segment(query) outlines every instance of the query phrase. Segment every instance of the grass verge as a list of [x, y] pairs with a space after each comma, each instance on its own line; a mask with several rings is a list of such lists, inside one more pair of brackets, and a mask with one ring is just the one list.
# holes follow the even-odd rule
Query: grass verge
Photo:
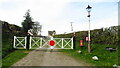
[[[85, 47], [81, 48], [79, 45], [79, 42], [76, 42], [76, 50], [61, 50], [64, 52], [77, 59], [79, 59], [85, 61], [87, 63], [94, 64], [92, 65], [99, 66], [112, 66], [116, 64], [117, 66], [118, 64], [118, 50], [116, 51], [111, 52], [105, 49], [107, 47], [113, 47], [117, 48], [117, 46], [110, 45], [96, 44], [91, 44], [91, 54], [88, 53], [87, 47], [87, 43], [84, 43]], [[93, 56], [97, 56], [98, 58], [98, 60], [93, 60], [92, 58]], [[79, 53], [78, 52], [79, 50], [83, 52]]]
[[29, 50], [21, 49], [20, 50], [16, 50], [13, 52], [9, 54], [5, 57], [2, 59], [2, 68], [6, 68], [9, 67], [24, 57], [31, 51], [33, 50]]

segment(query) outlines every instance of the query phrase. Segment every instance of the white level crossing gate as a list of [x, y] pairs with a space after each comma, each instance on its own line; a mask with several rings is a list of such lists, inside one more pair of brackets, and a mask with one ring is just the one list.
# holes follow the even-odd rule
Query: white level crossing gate
[[[53, 39], [48, 38], [34, 37], [30, 37], [30, 38], [29, 42], [30, 40], [29, 47], [31, 49], [73, 49], [73, 38], [51, 38]], [[26, 47], [27, 37], [18, 37], [14, 36], [14, 48], [20, 49], [23, 48], [21, 49], [26, 49]]]

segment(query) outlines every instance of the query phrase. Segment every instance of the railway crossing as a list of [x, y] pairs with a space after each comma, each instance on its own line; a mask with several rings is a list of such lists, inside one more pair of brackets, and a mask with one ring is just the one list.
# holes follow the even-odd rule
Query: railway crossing
[[[30, 38], [29, 42], [30, 41], [29, 45], [29, 49], [73, 49], [73, 38], [52, 38], [46, 37], [48, 38], [36, 37], [30, 37]], [[27, 39], [27, 37], [18, 37], [14, 36], [14, 42], [13, 47], [17, 49], [26, 49]]]

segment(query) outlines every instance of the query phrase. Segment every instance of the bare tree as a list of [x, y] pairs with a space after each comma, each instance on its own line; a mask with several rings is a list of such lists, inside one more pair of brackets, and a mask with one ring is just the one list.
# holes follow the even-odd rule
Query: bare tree
[[33, 27], [32, 32], [34, 36], [40, 35], [41, 37], [41, 33], [42, 25], [40, 25], [40, 23], [36, 21], [32, 27]]

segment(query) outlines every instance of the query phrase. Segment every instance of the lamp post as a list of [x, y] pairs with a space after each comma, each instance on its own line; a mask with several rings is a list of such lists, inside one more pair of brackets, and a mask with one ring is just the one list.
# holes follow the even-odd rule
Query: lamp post
[[91, 50], [90, 46], [91, 48], [90, 43], [90, 14], [92, 7], [91, 8], [88, 4], [88, 7], [86, 9], [88, 12], [88, 16], [87, 16], [89, 19], [89, 24], [88, 37], [88, 51], [90, 54]]

